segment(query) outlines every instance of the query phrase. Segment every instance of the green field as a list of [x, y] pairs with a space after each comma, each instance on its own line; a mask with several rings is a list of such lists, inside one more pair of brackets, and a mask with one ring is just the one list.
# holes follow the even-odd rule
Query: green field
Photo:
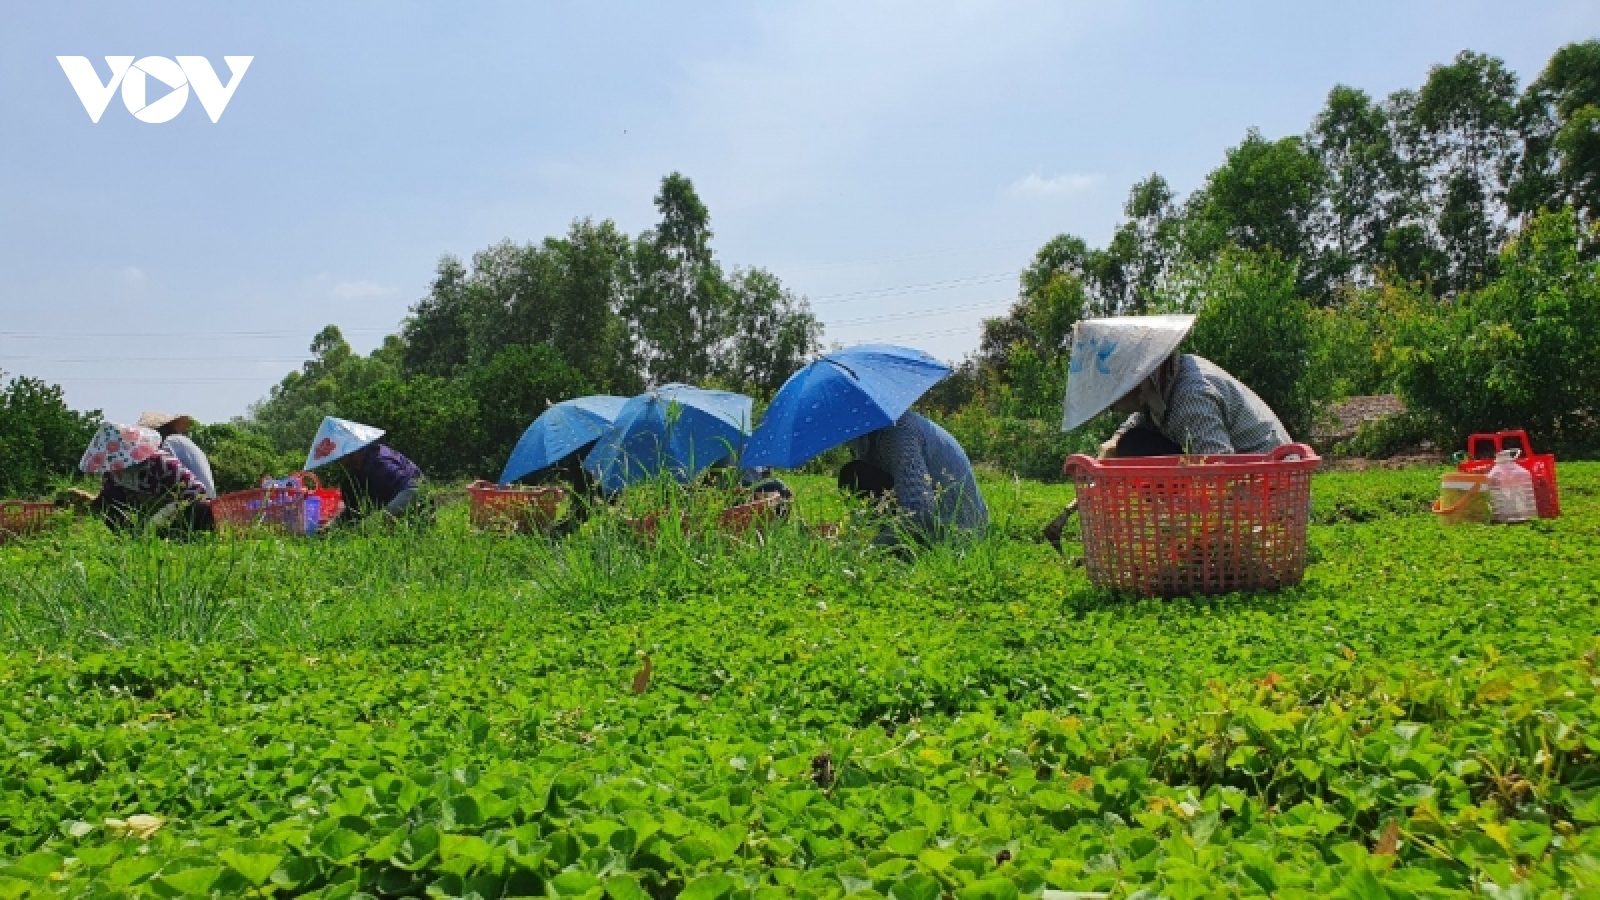
[[[461, 507], [448, 508], [432, 530], [373, 530], [308, 540], [158, 542], [115, 537], [84, 523], [0, 548], [0, 896], [609, 896], [615, 900], [878, 896], [907, 900], [1165, 896], [1600, 897], [1600, 704], [1595, 689], [1600, 557], [1600, 463], [1562, 466], [1564, 518], [1523, 527], [1442, 529], [1425, 510], [1438, 485], [1436, 470], [1318, 476], [1309, 573], [1303, 586], [1274, 594], [1140, 601], [1106, 596], [1034, 536], [1071, 489], [995, 479], [984, 484], [997, 518], [996, 534], [973, 546], [928, 550], [907, 561], [786, 525], [757, 547], [714, 536], [646, 545], [606, 518], [564, 544], [470, 533]], [[813, 522], [841, 514], [827, 481], [803, 479], [799, 508]]]

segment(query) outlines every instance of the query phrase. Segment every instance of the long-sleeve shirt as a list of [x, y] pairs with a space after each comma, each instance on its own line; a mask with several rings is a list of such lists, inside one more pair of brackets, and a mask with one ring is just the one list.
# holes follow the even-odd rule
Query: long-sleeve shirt
[[163, 448], [173, 454], [194, 476], [204, 486], [207, 498], [213, 499], [217, 496], [214, 479], [207, 455], [187, 436], [180, 434], [172, 434], [164, 439]]
[[963, 449], [947, 431], [919, 414], [908, 411], [893, 425], [852, 441], [849, 447], [855, 456], [888, 472], [894, 480], [895, 499], [898, 505], [925, 534], [936, 535], [948, 529], [982, 529], [989, 524], [989, 512], [978, 488], [972, 466]]
[[357, 509], [361, 500], [384, 509], [403, 491], [418, 487], [423, 478], [420, 468], [404, 456], [383, 444], [376, 444], [364, 458], [360, 467], [349, 471], [350, 485], [358, 496], [346, 498], [347, 505]]
[[1267, 453], [1291, 440], [1289, 434], [1268, 405], [1250, 389], [1218, 366], [1197, 355], [1185, 354], [1179, 357], [1178, 369], [1167, 395], [1165, 415], [1155, 423], [1145, 412], [1134, 413], [1118, 430], [1118, 435], [1149, 422], [1187, 453], [1198, 454]]
[[103, 477], [103, 486], [114, 487], [143, 498], [157, 499], [169, 497], [183, 503], [208, 499], [205, 485], [172, 453], [164, 449], [140, 463], [120, 471], [106, 473]]

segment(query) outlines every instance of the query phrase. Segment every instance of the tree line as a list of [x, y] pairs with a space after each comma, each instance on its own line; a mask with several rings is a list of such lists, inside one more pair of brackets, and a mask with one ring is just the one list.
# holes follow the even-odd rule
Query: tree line
[[[1053, 476], [1066, 452], [1090, 447], [1113, 425], [1108, 418], [1077, 436], [1058, 432], [1070, 328], [1083, 317], [1185, 311], [1200, 316], [1188, 346], [1230, 370], [1261, 393], [1297, 438], [1312, 435], [1328, 403], [1347, 395], [1397, 391], [1412, 411], [1359, 437], [1354, 451], [1373, 452], [1426, 438], [1448, 446], [1472, 430], [1519, 426], [1568, 455], [1600, 450], [1600, 445], [1600, 206], [1600, 40], [1562, 46], [1526, 86], [1500, 59], [1468, 51], [1430, 70], [1421, 85], [1380, 98], [1337, 85], [1303, 134], [1271, 139], [1253, 130], [1184, 198], [1156, 173], [1131, 187], [1121, 220], [1103, 247], [1064, 233], [1042, 246], [1019, 278], [1017, 299], [1007, 314], [985, 321], [979, 347], [922, 405], [951, 428], [975, 459], [1030, 476]], [[652, 382], [687, 381], [769, 396], [820, 347], [821, 328], [806, 302], [763, 268], [725, 268], [713, 252], [709, 212], [688, 179], [674, 172], [660, 182], [657, 225], [632, 238], [609, 221], [576, 220], [565, 235], [527, 244], [501, 242], [464, 261], [447, 255], [399, 330], [369, 355], [358, 354], [331, 324], [314, 338], [309, 359], [238, 420], [198, 429], [226, 488], [296, 466], [323, 415], [381, 423], [432, 475], [492, 475], [518, 436], [547, 403], [586, 393], [633, 394]], [[97, 413], [74, 413], [51, 385], [22, 377], [0, 387], [0, 495], [42, 490], [45, 480], [69, 475]]]
[[821, 327], [805, 299], [786, 288], [774, 274], [759, 268], [725, 268], [714, 252], [709, 212], [688, 178], [674, 172], [663, 179], [655, 199], [660, 221], [635, 239], [609, 221], [577, 220], [564, 235], [533, 243], [500, 242], [475, 254], [469, 264], [451, 255], [440, 260], [427, 295], [413, 306], [400, 331], [367, 356], [355, 353], [336, 327], [328, 326], [313, 340], [310, 360], [283, 380], [241, 421], [214, 436], [259, 466], [271, 453], [301, 454], [325, 414], [381, 424], [431, 476], [446, 477], [493, 475], [527, 424], [552, 402], [592, 393], [632, 395], [649, 384], [682, 381], [768, 396], [819, 349]]

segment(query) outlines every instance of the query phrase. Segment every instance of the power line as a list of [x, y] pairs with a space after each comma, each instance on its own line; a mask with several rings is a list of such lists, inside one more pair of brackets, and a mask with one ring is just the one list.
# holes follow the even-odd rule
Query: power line
[[258, 383], [265, 381], [275, 384], [282, 379], [271, 376], [245, 377], [224, 376], [191, 378], [187, 377], [172, 378], [155, 376], [92, 376], [88, 377], [72, 377], [63, 380], [73, 383], [91, 382], [145, 383], [168, 384], [202, 384], [247, 382]]
[[221, 357], [129, 357], [110, 355], [102, 355], [90, 357], [5, 356], [1, 362], [20, 361], [60, 363], [66, 364], [118, 362], [153, 362], [157, 363], [178, 362], [238, 362], [261, 363], [297, 363], [304, 362], [309, 358], [305, 355], [289, 357], [239, 357], [235, 356]]
[[957, 312], [1001, 307], [1012, 303], [1010, 299], [994, 300], [977, 303], [956, 305], [904, 314], [893, 314], [824, 323], [827, 327], [844, 326], [930, 317]]
[[810, 300], [813, 306], [828, 305], [852, 299], [879, 297], [948, 289], [955, 287], [992, 283], [1019, 275], [1019, 271], [1002, 272], [940, 281], [897, 286], [821, 296]]
[[957, 255], [967, 255], [1001, 249], [1008, 249], [1020, 246], [1038, 246], [1041, 242], [1033, 240], [1022, 240], [1017, 241], [971, 247], [961, 247], [942, 250], [933, 250], [898, 256], [858, 259], [785, 268], [785, 272], [801, 272], [881, 263], [945, 257]]
[[[134, 333], [128, 332], [40, 332], [0, 331], [0, 338], [31, 339], [53, 339], [108, 338], [132, 340], [162, 340], [187, 337], [270, 338], [307, 337], [309, 332], [301, 330], [259, 331], [183, 331]], [[379, 332], [392, 332], [396, 329], [385, 327], [369, 327], [347, 328], [341, 327], [340, 332], [346, 334], [355, 334]], [[314, 330], [308, 336], [314, 336]]]
[[980, 322], [979, 324], [935, 331], [882, 335], [846, 342], [845, 346], [856, 346], [862, 344], [911, 340], [931, 337], [948, 336], [967, 333], [982, 327]]

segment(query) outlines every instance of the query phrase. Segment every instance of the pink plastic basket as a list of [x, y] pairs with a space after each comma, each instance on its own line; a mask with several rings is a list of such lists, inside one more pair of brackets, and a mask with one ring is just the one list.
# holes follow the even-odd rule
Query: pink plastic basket
[[1304, 575], [1311, 474], [1322, 461], [1308, 445], [1290, 443], [1268, 454], [1221, 455], [1202, 457], [1157, 457], [1101, 460], [1082, 455], [1071, 456], [1063, 467], [1076, 486], [1088, 578], [1096, 585], [1118, 591], [1149, 596], [1275, 589], [1298, 583]]

